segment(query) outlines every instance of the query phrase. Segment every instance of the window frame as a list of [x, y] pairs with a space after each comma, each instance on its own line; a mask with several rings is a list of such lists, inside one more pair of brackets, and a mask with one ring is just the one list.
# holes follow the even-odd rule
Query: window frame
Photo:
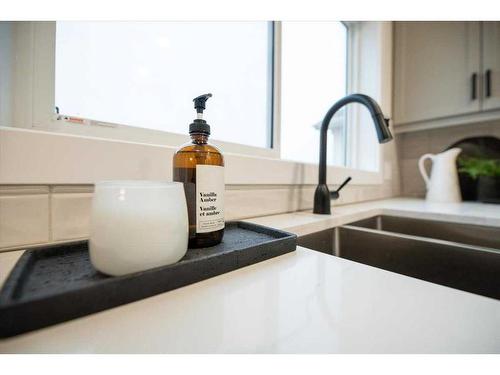
[[[172, 146], [178, 146], [186, 142], [186, 135], [167, 131], [136, 127], [122, 124], [86, 119], [82, 119], [83, 124], [67, 121], [64, 117], [54, 113], [55, 103], [55, 59], [56, 37], [56, 22], [34, 22], [34, 29], [34, 81], [33, 122], [31, 127], [35, 129], [52, 131], [60, 133], [99, 137], [125, 141]], [[271, 106], [272, 112], [268, 124], [270, 147], [264, 148], [213, 139], [211, 137], [211, 142], [228, 152], [274, 158], [279, 158], [279, 140], [276, 135], [280, 133], [273, 131], [276, 123], [276, 111], [272, 104], [276, 102], [275, 93], [277, 68], [275, 61], [280, 48], [275, 48], [276, 38], [276, 27], [271, 23], [270, 28], [271, 48], [271, 54], [269, 61], [271, 72], [269, 89], [271, 93]]]
[[[186, 135], [155, 130], [98, 122], [94, 125], [66, 123], [56, 119], [57, 115], [53, 113], [55, 95], [55, 38], [56, 22], [24, 22], [23, 28], [26, 35], [25, 39], [30, 41], [27, 53], [31, 58], [24, 62], [27, 74], [26, 80], [30, 80], [33, 93], [25, 103], [32, 105], [23, 116], [24, 122], [15, 126], [56, 134], [103, 139], [114, 142], [161, 146], [173, 149], [186, 142]], [[273, 29], [274, 46], [273, 51], [273, 115], [272, 148], [262, 148], [231, 143], [214, 141], [236, 164], [234, 168], [252, 168], [252, 176], [243, 176], [238, 171], [234, 178], [230, 176], [225, 181], [229, 184], [250, 184], [263, 185], [267, 184], [294, 185], [317, 184], [317, 164], [303, 163], [280, 159], [280, 102], [281, 76], [280, 72], [281, 62], [281, 22], [274, 22]], [[369, 171], [338, 166], [328, 166], [328, 184], [339, 183], [347, 175], [353, 176], [353, 185], [375, 185], [382, 184], [384, 179], [383, 156], [379, 148], [379, 162], [380, 166], [378, 171]], [[356, 23], [346, 23], [348, 30], [348, 63], [355, 61], [356, 48]], [[359, 73], [357, 68], [348, 70], [348, 92], [352, 92], [355, 87]], [[281, 169], [279, 173], [270, 173], [262, 168], [262, 161], [268, 162], [270, 167]], [[356, 130], [358, 124], [352, 124], [346, 128], [348, 134]], [[390, 100], [390, 96], [385, 95], [385, 100]], [[297, 172], [301, 177], [297, 178]]]

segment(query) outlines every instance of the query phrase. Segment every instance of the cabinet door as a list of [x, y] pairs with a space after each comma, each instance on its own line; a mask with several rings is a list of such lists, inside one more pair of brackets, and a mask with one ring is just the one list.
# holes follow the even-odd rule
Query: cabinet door
[[[480, 22], [397, 22], [395, 29], [395, 79], [394, 86], [395, 120], [396, 124], [408, 123], [459, 115], [480, 110], [480, 94], [479, 90], [480, 68]], [[475, 73], [476, 79], [472, 78]], [[474, 80], [476, 84], [474, 89]]]
[[484, 80], [483, 89], [483, 110], [496, 109], [500, 108], [500, 22], [483, 22], [483, 75]]

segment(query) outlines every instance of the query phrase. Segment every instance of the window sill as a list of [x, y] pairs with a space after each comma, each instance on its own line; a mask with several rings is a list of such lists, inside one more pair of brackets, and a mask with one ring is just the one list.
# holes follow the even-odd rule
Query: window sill
[[[176, 148], [167, 146], [126, 141], [122, 141], [77, 135], [72, 135], [10, 127], [0, 127], [0, 184], [92, 184], [99, 180], [120, 179], [148, 179], [171, 180], [171, 161]], [[226, 185], [317, 185], [317, 165], [295, 162], [260, 156], [248, 156], [225, 152], [226, 176]], [[366, 171], [330, 166], [327, 172], [328, 184], [339, 184], [349, 175], [353, 178], [352, 185], [379, 185], [384, 182], [382, 164], [379, 172]]]

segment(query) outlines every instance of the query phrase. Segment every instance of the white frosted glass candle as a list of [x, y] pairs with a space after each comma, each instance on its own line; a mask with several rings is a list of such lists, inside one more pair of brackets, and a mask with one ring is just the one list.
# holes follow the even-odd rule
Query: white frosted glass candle
[[95, 268], [103, 273], [115, 276], [136, 272], [177, 262], [184, 256], [187, 250], [189, 233], [187, 208], [183, 184], [174, 182], [138, 181], [105, 181], [96, 183], [92, 205], [90, 238], [89, 243], [90, 259]]

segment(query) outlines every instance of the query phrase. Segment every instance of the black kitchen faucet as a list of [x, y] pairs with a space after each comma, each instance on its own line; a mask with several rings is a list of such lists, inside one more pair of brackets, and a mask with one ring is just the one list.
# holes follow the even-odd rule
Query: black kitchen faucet
[[392, 135], [388, 127], [388, 119], [385, 118], [379, 106], [375, 100], [368, 96], [363, 94], [353, 94], [345, 97], [336, 102], [329, 110], [326, 114], [322, 122], [320, 132], [320, 147], [319, 170], [319, 178], [318, 185], [315, 192], [314, 199], [314, 208], [313, 212], [317, 214], [331, 214], [330, 201], [339, 197], [339, 192], [351, 179], [351, 177], [347, 178], [336, 191], [330, 193], [326, 181], [327, 135], [328, 129], [332, 118], [339, 109], [348, 104], [353, 102], [362, 104], [368, 108], [373, 120], [379, 143], [386, 143], [393, 139]]

